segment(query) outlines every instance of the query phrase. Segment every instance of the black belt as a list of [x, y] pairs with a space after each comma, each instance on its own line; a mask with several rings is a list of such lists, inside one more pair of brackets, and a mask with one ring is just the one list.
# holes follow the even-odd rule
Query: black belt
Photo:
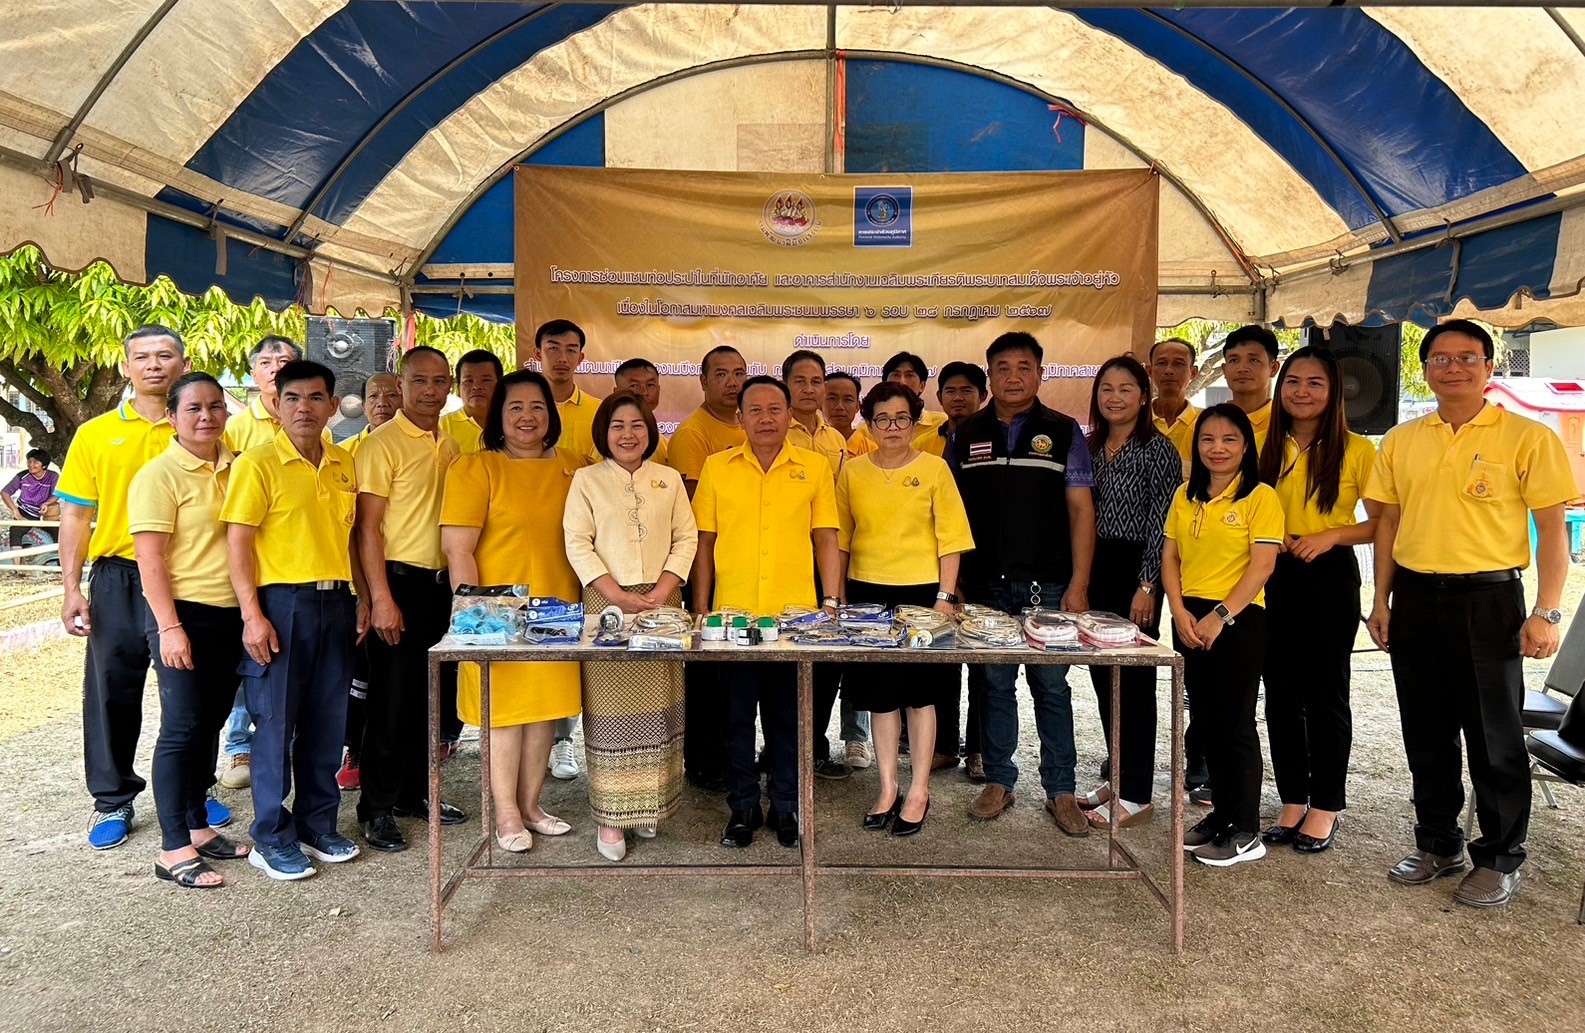
[[449, 585], [449, 571], [445, 568], [438, 569], [427, 568], [398, 561], [391, 561], [386, 562], [387, 573], [410, 577], [421, 578], [437, 584]]
[[1416, 586], [1441, 591], [1459, 591], [1498, 585], [1520, 580], [1521, 574], [1518, 568], [1460, 574], [1434, 574], [1419, 572], [1400, 566], [1396, 569], [1395, 582], [1401, 584], [1412, 584]]
[[314, 582], [294, 583], [277, 583], [261, 586], [263, 588], [276, 588], [296, 590], [333, 591], [346, 590], [350, 587], [349, 581], [339, 580], [322, 580]]

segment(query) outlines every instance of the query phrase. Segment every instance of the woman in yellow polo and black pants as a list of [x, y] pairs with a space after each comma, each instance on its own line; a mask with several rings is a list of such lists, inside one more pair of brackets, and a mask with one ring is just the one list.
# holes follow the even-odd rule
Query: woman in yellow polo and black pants
[[1197, 420], [1188, 482], [1176, 495], [1166, 523], [1162, 570], [1164, 590], [1172, 608], [1176, 648], [1184, 655], [1184, 684], [1194, 703], [1196, 723], [1204, 721], [1204, 743], [1215, 809], [1184, 836], [1183, 847], [1200, 862], [1222, 868], [1263, 857], [1266, 851], [1259, 835], [1259, 804], [1262, 764], [1255, 715], [1267, 633], [1263, 587], [1274, 567], [1285, 527], [1280, 502], [1274, 489], [1260, 482], [1254, 433], [1247, 416], [1236, 405], [1225, 403], [1207, 408]]

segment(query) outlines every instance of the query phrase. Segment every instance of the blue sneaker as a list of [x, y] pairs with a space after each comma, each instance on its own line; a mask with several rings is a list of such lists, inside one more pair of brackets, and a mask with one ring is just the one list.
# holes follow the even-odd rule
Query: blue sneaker
[[282, 849], [256, 844], [248, 856], [251, 865], [261, 870], [271, 879], [289, 881], [304, 879], [315, 875], [317, 871], [304, 855], [298, 844], [294, 843]]
[[317, 835], [304, 835], [300, 837], [299, 844], [301, 851], [309, 856], [328, 863], [340, 863], [352, 860], [360, 854], [359, 848], [353, 841], [334, 832]]
[[230, 824], [233, 819], [232, 811], [210, 794], [206, 798], [206, 819], [208, 826], [214, 829], [220, 829]]
[[127, 840], [129, 828], [134, 818], [134, 808], [130, 803], [109, 812], [100, 812], [96, 810], [91, 817], [87, 830], [88, 843], [93, 849], [104, 850], [119, 846]]

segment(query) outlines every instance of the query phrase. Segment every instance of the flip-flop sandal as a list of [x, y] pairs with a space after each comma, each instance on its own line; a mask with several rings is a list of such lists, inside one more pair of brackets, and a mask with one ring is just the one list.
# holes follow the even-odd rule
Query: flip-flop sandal
[[553, 837], [565, 835], [572, 830], [570, 824], [559, 818], [547, 812], [544, 818], [538, 821], [524, 821], [525, 827], [537, 834]]
[[216, 873], [202, 858], [192, 858], [176, 863], [168, 868], [155, 861], [154, 866], [154, 873], [159, 880], [173, 882], [185, 888], [200, 889], [211, 889], [220, 888], [224, 883], [206, 884], [197, 881], [202, 875]]
[[1109, 803], [1113, 797], [1109, 784], [1104, 784], [1097, 789], [1076, 798], [1080, 810], [1091, 811]]
[[201, 857], [213, 860], [238, 860], [246, 858], [250, 852], [250, 848], [242, 845], [221, 834], [217, 835], [203, 844], [194, 848]]
[[[1125, 801], [1120, 801], [1125, 814], [1115, 822], [1115, 828], [1129, 828], [1150, 822], [1154, 816], [1154, 808], [1151, 804], [1137, 805]], [[1089, 810], [1086, 815], [1089, 821], [1097, 828], [1106, 828], [1112, 824], [1111, 805], [1105, 804]]]

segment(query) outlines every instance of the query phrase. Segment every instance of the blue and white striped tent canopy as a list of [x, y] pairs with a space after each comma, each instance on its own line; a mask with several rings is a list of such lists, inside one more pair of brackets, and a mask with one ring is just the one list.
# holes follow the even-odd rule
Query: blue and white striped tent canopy
[[[53, 264], [73, 269], [103, 257], [129, 282], [166, 274], [191, 292], [217, 283], [234, 297], [380, 312], [409, 298], [420, 310], [511, 318], [513, 168], [517, 162], [713, 170], [958, 171], [1158, 167], [1163, 174], [1160, 323], [1188, 318], [1383, 321], [1483, 310], [1495, 322], [1585, 322], [1585, 191], [1585, 12], [1536, 7], [1126, 8], [1098, 0], [1070, 8], [461, 2], [377, 0], [49, 0], [10, 11], [0, 41], [0, 249], [35, 241]], [[85, 205], [67, 171], [87, 175], [96, 195]]]

